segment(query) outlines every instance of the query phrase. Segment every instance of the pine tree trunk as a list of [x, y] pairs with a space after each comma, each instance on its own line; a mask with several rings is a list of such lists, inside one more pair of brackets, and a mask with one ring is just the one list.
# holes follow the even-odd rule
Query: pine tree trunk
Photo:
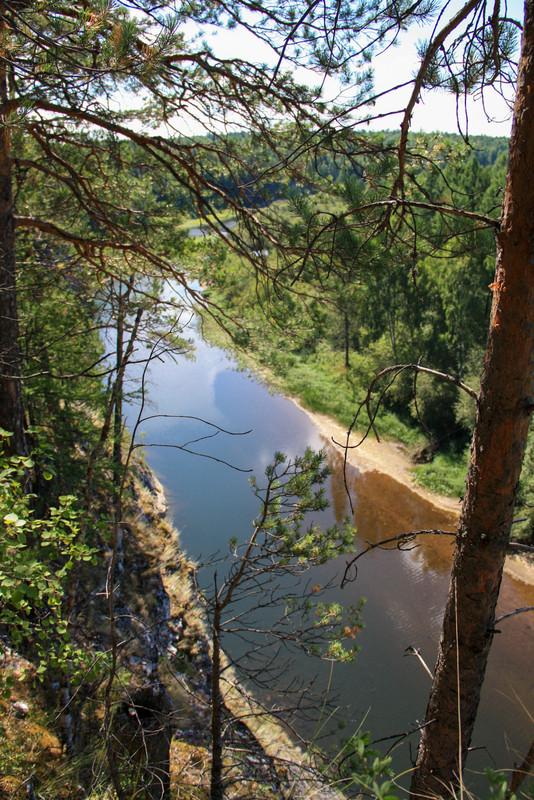
[[117, 389], [115, 398], [113, 436], [113, 473], [114, 477], [113, 481], [115, 490], [118, 491], [121, 484], [122, 472], [122, 447], [121, 445], [123, 417], [122, 418], [123, 385], [124, 381], [122, 376], [119, 380], [124, 354], [123, 352], [124, 346], [124, 327], [125, 315], [124, 311], [125, 297], [122, 292], [122, 286], [119, 282], [118, 293], [118, 301], [116, 340]]
[[222, 702], [220, 686], [221, 668], [220, 636], [221, 632], [221, 608], [216, 600], [212, 630], [212, 674], [211, 679], [212, 701], [211, 729], [212, 739], [211, 750], [212, 760], [210, 794], [210, 800], [222, 800], [224, 796], [222, 745]]
[[489, 652], [494, 633], [494, 620], [530, 417], [534, 404], [533, 370], [534, 336], [534, 0], [526, 0], [524, 28], [504, 202], [497, 242], [497, 261], [491, 322], [463, 508], [459, 526], [450, 587], [434, 679], [411, 790], [414, 797], [447, 794], [450, 786], [458, 785], [470, 742]]
[[[21, 357], [18, 338], [18, 323], [16, 287], [14, 217], [12, 186], [12, 162], [10, 153], [8, 87], [5, 54], [0, 51], [0, 427], [12, 433], [8, 446], [10, 452], [22, 455], [27, 454], [27, 446], [24, 433], [24, 419], [20, 378], [21, 368]], [[4, 18], [5, 8], [0, 2], [0, 38], [7, 36]]]
[[344, 311], [344, 339], [345, 361], [345, 368], [348, 369], [350, 368], [350, 333], [349, 316], [347, 311]]

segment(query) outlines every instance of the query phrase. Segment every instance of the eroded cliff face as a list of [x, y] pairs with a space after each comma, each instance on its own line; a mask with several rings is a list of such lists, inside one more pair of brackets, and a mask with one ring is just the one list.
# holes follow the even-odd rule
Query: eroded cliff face
[[[124, 496], [123, 512], [118, 532], [115, 565], [113, 637], [111, 631], [107, 584], [111, 550], [104, 538], [96, 565], [82, 565], [78, 575], [79, 585], [71, 622], [73, 644], [87, 651], [94, 667], [77, 686], [52, 671], [39, 681], [29, 652], [23, 656], [5, 647], [4, 670], [13, 680], [10, 697], [0, 698], [0, 760], [4, 767], [0, 779], [0, 800], [39, 796], [48, 800], [109, 796], [110, 759], [116, 770], [116, 783], [128, 798], [134, 795], [156, 800], [179, 796], [199, 800], [209, 797], [210, 757], [211, 667], [210, 646], [201, 598], [196, 587], [195, 567], [182, 552], [178, 533], [167, 519], [167, 506], [162, 488], [155, 476], [140, 462], [135, 465]], [[253, 786], [258, 797], [281, 797], [289, 774], [278, 766], [277, 754], [269, 754], [246, 721], [254, 710], [230, 680], [225, 713], [225, 745], [239, 754], [230, 769], [233, 773], [227, 796], [238, 796], [242, 783]], [[270, 736], [280, 748], [281, 731], [271, 729]], [[112, 708], [111, 724], [106, 726], [106, 703]], [[103, 515], [106, 503], [102, 497], [99, 512]]]
[[[139, 781], [148, 800], [161, 800], [170, 796], [177, 782], [182, 786], [183, 765], [172, 742], [187, 743], [205, 772], [209, 760], [207, 735], [210, 705], [209, 687], [210, 658], [202, 609], [194, 581], [195, 567], [186, 558], [180, 546], [179, 534], [166, 518], [167, 506], [163, 490], [155, 476], [142, 463], [136, 463], [126, 494], [115, 568], [115, 614], [117, 663], [116, 674], [113, 684], [113, 720], [111, 728], [114, 756], [122, 782]], [[104, 637], [99, 646], [109, 646], [109, 613], [98, 592], [94, 592], [88, 604], [92, 630], [100, 630]], [[190, 774], [187, 780], [202, 785], [201, 775]]]
[[[111, 785], [119, 798], [208, 800], [210, 793], [211, 648], [202, 599], [197, 589], [195, 567], [183, 554], [177, 530], [169, 523], [163, 489], [149, 469], [136, 462], [126, 489], [116, 545], [113, 620], [111, 625], [108, 587], [111, 550], [104, 537], [96, 564], [80, 565], [75, 605], [72, 610], [71, 631], [73, 645], [85, 649], [91, 666], [77, 685], [66, 676], [51, 672], [39, 680], [30, 656], [5, 648], [4, 673], [12, 677], [11, 695], [0, 699], [0, 800], [38, 797], [44, 800], [99, 800], [109, 796]], [[249, 796], [266, 800], [283, 797], [304, 798], [311, 796], [337, 800], [343, 795], [323, 784], [315, 764], [293, 744], [286, 733], [239, 684], [232, 670], [227, 670], [222, 684], [226, 798]], [[100, 498], [95, 514], [105, 514], [106, 498]]]
[[[181, 551], [178, 532], [167, 522], [165, 496], [157, 479], [140, 463], [136, 463], [127, 487], [119, 530], [115, 569], [113, 624], [115, 636], [110, 636], [111, 628], [107, 586], [110, 549], [104, 537], [95, 565], [80, 565], [76, 598], [71, 617], [72, 644], [86, 651], [91, 667], [79, 685], [72, 684], [67, 677], [51, 672], [38, 681], [31, 653], [16, 653], [5, 646], [4, 673], [12, 678], [11, 695], [0, 700], [0, 725], [5, 735], [0, 751], [3, 768], [0, 777], [0, 799], [38, 795], [48, 798], [96, 797], [105, 792], [107, 765], [103, 736], [111, 737], [113, 757], [127, 796], [135, 783], [148, 799], [169, 797], [172, 774], [178, 779], [184, 769], [170, 757], [173, 737], [188, 743], [187, 757], [193, 753], [206, 772], [208, 745], [205, 735], [209, 713], [209, 650], [200, 606], [193, 582], [194, 568]], [[112, 710], [111, 728], [105, 732], [106, 690]], [[100, 497], [98, 513], [104, 515], [105, 500]], [[189, 769], [188, 780], [198, 780]]]

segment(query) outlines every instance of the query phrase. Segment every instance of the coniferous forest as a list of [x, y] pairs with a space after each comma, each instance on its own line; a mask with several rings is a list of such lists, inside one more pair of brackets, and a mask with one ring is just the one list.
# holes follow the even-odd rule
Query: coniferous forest
[[[531, 567], [534, 548], [534, 444], [528, 431], [533, 402], [534, 293], [532, 246], [534, 239], [534, 4], [386, 0], [376, 3], [330, 0], [195, 2], [139, 0], [84, 0], [80, 2], [0, 1], [0, 500], [0, 798], [168, 799], [173, 798], [456, 797], [471, 793], [463, 775], [496, 625], [496, 609], [505, 559], [513, 550]], [[338, 556], [355, 557], [352, 520], [322, 530], [312, 519], [328, 505], [323, 490], [329, 474], [323, 453], [274, 453], [263, 475], [250, 479], [257, 510], [247, 541], [234, 540], [210, 562], [211, 588], [206, 590], [167, 518], [162, 488], [144, 461], [142, 427], [151, 406], [150, 363], [170, 357], [177, 368], [195, 354], [186, 327], [194, 315], [205, 339], [220, 344], [274, 388], [358, 432], [403, 443], [416, 485], [461, 500], [449, 591], [436, 661], [426, 717], [416, 722], [409, 777], [395, 775], [385, 749], [361, 728], [334, 755], [298, 738], [289, 718], [265, 704], [266, 688], [292, 684], [273, 661], [262, 661], [257, 637], [343, 664], [357, 657], [356, 637], [366, 619], [362, 601], [348, 608], [328, 601], [312, 578], [293, 592], [298, 577]], [[504, 766], [490, 763], [483, 796], [507, 799], [532, 796], [533, 745]], [[425, 31], [400, 101], [396, 76], [385, 93], [373, 83], [373, 65], [414, 29]], [[473, 96], [483, 111], [492, 92], [510, 101], [511, 135], [470, 135], [466, 99]], [[447, 94], [456, 101], [455, 133], [421, 133], [411, 127], [417, 104]], [[245, 678], [224, 647], [230, 622], [250, 649]], [[214, 35], [235, 37], [232, 57], [220, 50]], [[254, 611], [269, 608], [269, 627], [260, 631]], [[140, 408], [136, 424], [125, 426], [125, 408]], [[278, 751], [266, 744], [267, 729], [274, 729]], [[303, 691], [287, 705], [306, 706]], [[519, 699], [532, 714], [532, 694]]]

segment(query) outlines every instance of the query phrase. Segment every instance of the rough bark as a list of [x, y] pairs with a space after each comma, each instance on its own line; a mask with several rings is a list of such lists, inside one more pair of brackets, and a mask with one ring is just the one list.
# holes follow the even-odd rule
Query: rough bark
[[223, 704], [220, 687], [221, 667], [221, 648], [220, 644], [221, 624], [221, 607], [217, 598], [214, 613], [212, 628], [212, 672], [211, 679], [212, 701], [211, 727], [212, 741], [211, 749], [212, 761], [210, 791], [210, 800], [223, 800], [224, 794], [223, 767], [222, 734], [222, 720]]
[[[0, 51], [0, 427], [13, 434], [8, 443], [9, 451], [23, 456], [27, 451], [24, 430], [24, 419], [20, 378], [21, 368], [21, 357], [18, 338], [19, 334], [16, 289], [14, 215], [12, 185], [12, 161], [10, 151], [8, 86], [5, 55]], [[0, 3], [0, 39], [5, 36], [4, 6]]]
[[139, 765], [145, 800], [170, 800], [170, 744], [172, 736], [172, 717], [173, 707], [165, 687], [161, 683], [136, 689], [131, 695], [127, 705], [118, 716], [117, 722], [123, 725], [116, 735], [126, 745], [132, 761]]
[[494, 630], [495, 611], [512, 521], [516, 491], [521, 469], [529, 422], [534, 403], [533, 372], [534, 334], [534, 116], [534, 0], [525, 0], [525, 20], [509, 156], [508, 174], [500, 226], [497, 236], [497, 260], [490, 330], [462, 514], [459, 525], [449, 593], [434, 679], [412, 785], [412, 796], [419, 798], [445, 794], [460, 781], [478, 708], [481, 689]]

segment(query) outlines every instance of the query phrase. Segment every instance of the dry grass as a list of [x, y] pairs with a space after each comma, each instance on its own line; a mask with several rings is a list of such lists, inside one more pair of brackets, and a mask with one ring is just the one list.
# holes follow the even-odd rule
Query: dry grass
[[[34, 686], [34, 670], [31, 664], [19, 657], [8, 655], [3, 667], [4, 675], [11, 675], [14, 679], [11, 697], [0, 699], [0, 800], [16, 800], [27, 797], [26, 790], [26, 782], [31, 779], [34, 784], [43, 785], [61, 775], [65, 766], [65, 758], [61, 744], [53, 729], [50, 716], [45, 710], [46, 704], [43, 693], [39, 686]], [[25, 704], [28, 708], [27, 714], [19, 719], [13, 705], [18, 702]], [[70, 798], [70, 788], [67, 783], [63, 782], [64, 789], [54, 796], [58, 798]]]

